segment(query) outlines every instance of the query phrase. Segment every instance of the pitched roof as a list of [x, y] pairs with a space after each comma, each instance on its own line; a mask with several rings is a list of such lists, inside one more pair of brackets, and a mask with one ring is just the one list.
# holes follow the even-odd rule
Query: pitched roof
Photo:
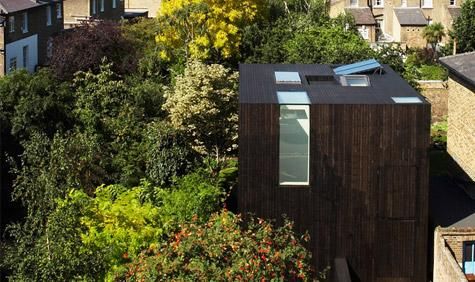
[[427, 21], [428, 22], [420, 8], [395, 8], [394, 11], [400, 25], [403, 26], [423, 26], [427, 25]]
[[374, 25], [377, 23], [376, 22], [370, 8], [368, 7], [363, 7], [359, 8], [346, 8], [345, 11], [353, 16], [357, 25]]
[[[368, 87], [358, 87], [344, 86], [341, 82], [341, 76], [336, 75], [334, 71], [335, 66], [318, 64], [240, 64], [240, 104], [274, 104], [278, 103], [277, 91], [303, 91], [307, 92], [311, 104], [388, 104], [392, 105], [396, 103], [391, 97], [416, 97], [426, 103], [423, 97], [393, 70], [387, 65], [383, 65], [384, 70], [383, 74], [375, 73], [373, 70], [366, 73], [370, 86]], [[301, 84], [289, 83], [276, 83], [275, 72], [298, 72], [301, 79]]]
[[449, 72], [454, 75], [473, 88], [475, 88], [475, 52], [466, 53], [444, 57], [439, 59], [442, 64], [449, 69]]
[[457, 7], [448, 7], [448, 9], [449, 13], [452, 18], [452, 19], [456, 19], [460, 14], [461, 12], [461, 8]]
[[49, 1], [45, 1], [25, 0], [0, 0], [0, 8], [3, 12], [4, 13], [11, 13], [36, 7], [46, 4], [46, 2], [50, 2]]

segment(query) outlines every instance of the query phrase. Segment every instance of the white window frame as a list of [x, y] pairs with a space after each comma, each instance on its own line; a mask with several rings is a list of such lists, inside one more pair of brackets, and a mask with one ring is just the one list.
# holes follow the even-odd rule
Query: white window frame
[[[279, 186], [309, 186], [310, 184], [310, 141], [311, 143], [310, 134], [311, 128], [310, 123], [311, 119], [310, 114], [310, 104], [280, 104], [280, 111], [285, 110], [304, 110], [308, 119], [301, 121], [305, 123], [305, 127], [307, 134], [307, 149], [306, 147], [307, 153], [307, 162], [306, 181], [282, 181], [281, 176], [282, 160], [284, 155], [282, 155], [282, 144], [280, 140], [282, 132], [279, 135]], [[282, 119], [279, 118], [280, 127], [282, 130], [282, 122], [281, 124]], [[302, 125], [299, 120], [299, 124]]]
[[52, 9], [50, 5], [47, 5], [46, 8], [46, 24], [47, 26], [51, 26], [52, 24]]
[[104, 12], [105, 10], [105, 0], [100, 0], [100, 12]]
[[8, 20], [9, 28], [9, 33], [11, 33], [15, 32], [15, 17], [13, 16], [9, 16]]
[[362, 27], [358, 27], [358, 30], [363, 39], [368, 40], [369, 38], [369, 29], [364, 25], [360, 26]]
[[350, 0], [350, 7], [358, 7], [359, 6], [358, 2], [360, 1], [357, 0]]
[[422, 8], [433, 8], [433, 0], [422, 0]]
[[449, 0], [449, 6], [456, 6], [457, 5], [457, 1], [455, 0]]
[[22, 24], [21, 29], [22, 33], [27, 33], [28, 31], [28, 14], [29, 13], [25, 12], [23, 13], [22, 14]]
[[61, 19], [62, 17], [62, 3], [60, 2], [61, 3], [57, 3], [56, 6], [56, 17], [57, 19]]
[[401, 7], [407, 7], [407, 0], [401, 0]]
[[374, 0], [373, 3], [373, 7], [384, 7], [384, 0]]

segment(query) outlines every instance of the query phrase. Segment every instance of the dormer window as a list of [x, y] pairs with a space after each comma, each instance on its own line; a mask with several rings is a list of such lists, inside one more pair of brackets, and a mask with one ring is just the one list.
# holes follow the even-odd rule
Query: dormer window
[[9, 32], [11, 33], [15, 32], [15, 18], [14, 16], [10, 16], [8, 19], [9, 28]]
[[22, 25], [21, 27], [22, 33], [27, 33], [28, 31], [28, 13], [26, 12], [25, 11], [22, 15]]

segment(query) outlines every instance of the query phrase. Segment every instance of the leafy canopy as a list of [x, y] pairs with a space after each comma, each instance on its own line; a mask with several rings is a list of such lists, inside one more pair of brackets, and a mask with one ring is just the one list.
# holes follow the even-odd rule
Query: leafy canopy
[[454, 22], [453, 27], [454, 30], [453, 33], [457, 43], [457, 51], [461, 53], [475, 51], [475, 0], [466, 0], [461, 6], [461, 10], [460, 14]]
[[[258, 15], [261, 4], [261, 0], [244, 0], [240, 1], [228, 0], [181, 0], [177, 1], [167, 0], [163, 0], [160, 12], [161, 29], [156, 37], [156, 41], [161, 49], [160, 54], [163, 59], [171, 59], [177, 55], [182, 57], [202, 60], [211, 59], [217, 60], [226, 59], [238, 54], [241, 37], [241, 31], [243, 27], [253, 22]], [[176, 49], [180, 50], [183, 54], [178, 54]]]

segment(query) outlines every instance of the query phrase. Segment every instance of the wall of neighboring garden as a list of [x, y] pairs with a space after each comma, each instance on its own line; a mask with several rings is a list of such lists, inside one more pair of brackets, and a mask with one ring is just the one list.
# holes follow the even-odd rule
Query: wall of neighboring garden
[[448, 140], [447, 149], [449, 153], [454, 159], [464, 170], [470, 179], [470, 180], [475, 181], [475, 150], [472, 149], [475, 148], [475, 113], [473, 109], [475, 108], [475, 93], [450, 78], [448, 83], [449, 87], [448, 110], [449, 113], [447, 138]]

